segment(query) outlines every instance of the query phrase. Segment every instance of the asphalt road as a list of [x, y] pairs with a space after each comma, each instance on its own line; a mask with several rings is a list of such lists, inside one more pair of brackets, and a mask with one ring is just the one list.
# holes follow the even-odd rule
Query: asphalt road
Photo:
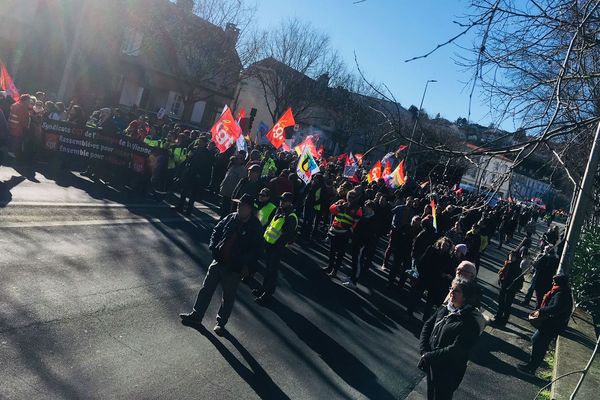
[[[99, 196], [87, 198], [74, 186], [56, 187], [38, 174], [35, 182], [27, 179], [10, 188], [10, 200], [0, 211], [0, 397], [12, 399], [71, 398], [171, 398], [266, 399], [362, 398], [393, 399], [405, 397], [423, 376], [415, 367], [417, 360], [417, 322], [406, 318], [398, 302], [399, 294], [370, 291], [363, 287], [356, 293], [328, 280], [319, 267], [326, 259], [320, 249], [303, 251], [293, 246], [284, 264], [275, 304], [268, 308], [256, 306], [248, 286], [243, 285], [228, 327], [231, 336], [221, 338], [212, 334], [217, 305], [214, 301], [205, 318], [206, 331], [182, 326], [177, 313], [190, 309], [210, 261], [207, 244], [213, 221], [209, 210], [197, 211], [191, 219], [184, 219], [160, 204], [120, 206]], [[0, 180], [10, 180], [11, 173], [3, 169]], [[372, 277], [378, 287], [384, 281], [376, 275]]]
[[[210, 260], [207, 244], [215, 214], [210, 208], [200, 207], [191, 218], [183, 218], [160, 202], [143, 199], [94, 183], [75, 174], [60, 177], [58, 184], [40, 174], [24, 179], [15, 171], [0, 167], [0, 201], [0, 327], [0, 398], [15, 399], [81, 398], [252, 399], [384, 399], [420, 398], [423, 393], [423, 374], [417, 369], [419, 321], [404, 313], [405, 291], [384, 289], [384, 281], [379, 272], [369, 274], [356, 292], [328, 279], [320, 268], [327, 260], [325, 243], [308, 246], [292, 246], [284, 261], [275, 303], [266, 309], [255, 304], [248, 286], [242, 284], [228, 327], [229, 335], [221, 339], [212, 333], [218, 300], [216, 295], [204, 321], [205, 330], [182, 326], [177, 313], [190, 310]], [[540, 383], [535, 380], [521, 380], [511, 365], [526, 355], [526, 332], [512, 319], [508, 331], [485, 330], [456, 399], [532, 398]], [[492, 251], [482, 270], [483, 279], [493, 283], [497, 260], [503, 260], [505, 252]], [[482, 281], [486, 291], [486, 306], [493, 307], [496, 287]]]

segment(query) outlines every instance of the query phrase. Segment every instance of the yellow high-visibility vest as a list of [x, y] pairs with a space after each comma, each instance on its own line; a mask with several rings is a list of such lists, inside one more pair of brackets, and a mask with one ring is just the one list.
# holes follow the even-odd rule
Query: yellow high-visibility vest
[[269, 202], [261, 208], [258, 212], [258, 218], [262, 226], [264, 227], [269, 223], [269, 219], [272, 213], [276, 208], [276, 207], [273, 203]]
[[[278, 241], [282, 234], [282, 229], [285, 223], [287, 216], [281, 216], [273, 219], [267, 228], [263, 236], [266, 242], [272, 245]], [[298, 218], [294, 212], [289, 215], [296, 219], [296, 223], [297, 225]]]

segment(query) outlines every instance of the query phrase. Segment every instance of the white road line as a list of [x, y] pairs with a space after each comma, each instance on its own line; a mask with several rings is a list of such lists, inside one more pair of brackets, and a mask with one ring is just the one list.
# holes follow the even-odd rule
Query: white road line
[[[5, 205], [8, 207], [17, 206], [61, 207], [95, 207], [118, 208], [170, 208], [171, 206], [167, 204], [139, 203], [128, 204], [116, 203], [110, 203], [72, 202], [36, 202], [18, 201], [12, 202], [0, 202], [0, 204]], [[196, 209], [210, 209], [205, 206], [200, 206]]]
[[80, 226], [116, 225], [143, 224], [177, 222], [196, 222], [200, 223], [208, 221], [213, 221], [219, 217], [218, 214], [209, 211], [205, 217], [183, 217], [185, 216], [166, 218], [141, 218], [119, 219], [84, 220], [82, 221], [38, 221], [26, 222], [4, 223], [0, 223], [0, 229], [19, 228], [32, 228], [55, 227]]

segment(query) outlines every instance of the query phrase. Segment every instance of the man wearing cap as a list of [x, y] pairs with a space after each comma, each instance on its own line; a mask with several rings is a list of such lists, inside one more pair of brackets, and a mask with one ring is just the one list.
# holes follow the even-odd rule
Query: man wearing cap
[[298, 222], [298, 218], [293, 211], [293, 196], [291, 192], [286, 192], [281, 195], [280, 205], [271, 221], [267, 227], [263, 236], [266, 248], [266, 270], [261, 289], [254, 289], [253, 294], [257, 297], [256, 302], [261, 305], [267, 304], [271, 299], [276, 289], [278, 273], [282, 256], [286, 246], [294, 240]]
[[262, 246], [261, 233], [262, 229], [257, 219], [253, 214], [253, 199], [245, 194], [241, 199], [237, 200], [238, 206], [237, 211], [226, 216], [214, 228], [209, 244], [209, 248], [212, 252], [213, 260], [210, 265], [202, 287], [199, 292], [192, 312], [179, 314], [184, 324], [200, 324], [210, 303], [218, 284], [222, 286], [223, 293], [220, 307], [217, 316], [217, 323], [214, 328], [215, 334], [222, 336], [225, 332], [225, 326], [233, 308], [236, 292], [243, 275], [247, 274], [248, 265], [254, 263]]
[[269, 225], [275, 215], [276, 206], [271, 200], [271, 193], [268, 188], [264, 188], [260, 190], [258, 195], [258, 199], [256, 203], [257, 215], [260, 222], [264, 229]]

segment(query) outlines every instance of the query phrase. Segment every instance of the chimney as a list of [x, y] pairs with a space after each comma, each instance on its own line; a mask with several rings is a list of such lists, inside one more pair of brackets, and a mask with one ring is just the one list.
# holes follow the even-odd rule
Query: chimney
[[194, 0], [176, 0], [176, 5], [186, 12], [193, 13], [195, 2]]
[[239, 38], [240, 30], [235, 23], [227, 23], [225, 28], [224, 30], [227, 36], [231, 39], [234, 44], [237, 44], [238, 38]]

